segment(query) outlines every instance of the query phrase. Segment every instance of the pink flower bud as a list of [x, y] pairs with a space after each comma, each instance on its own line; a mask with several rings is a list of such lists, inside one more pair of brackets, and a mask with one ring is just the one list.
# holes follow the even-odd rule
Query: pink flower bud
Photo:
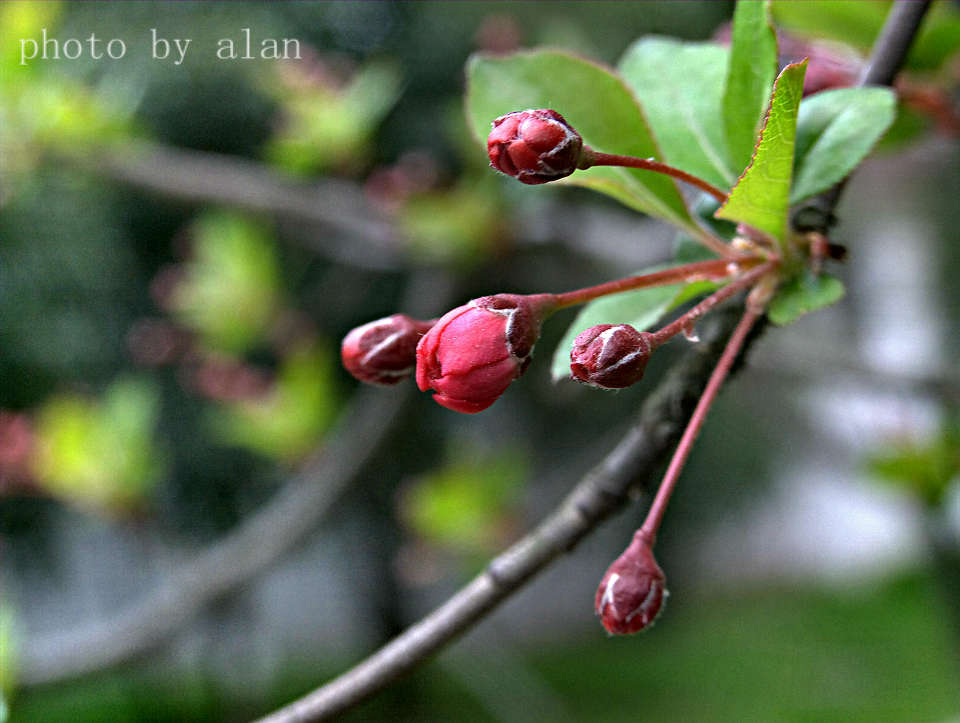
[[582, 138], [564, 119], [559, 113], [548, 109], [532, 109], [509, 113], [494, 120], [487, 142], [488, 154], [492, 167], [527, 184], [541, 184], [568, 176], [577, 169], [582, 147]]
[[593, 386], [608, 389], [625, 388], [639, 381], [642, 377], [652, 350], [650, 339], [652, 335], [646, 332], [639, 332], [628, 324], [615, 325], [603, 324], [594, 326], [582, 332], [576, 337], [571, 352], [571, 373], [573, 378]]
[[476, 299], [445, 314], [421, 340], [416, 351], [417, 360], [416, 379], [421, 391], [435, 390], [434, 400], [446, 408], [465, 413], [477, 413], [487, 408], [502, 394], [512, 381], [524, 373], [530, 361], [533, 348], [539, 336], [541, 322], [553, 307], [553, 295], [530, 295], [500, 294]]
[[654, 558], [649, 539], [638, 530], [630, 545], [609, 567], [598, 588], [595, 600], [595, 609], [607, 631], [612, 634], [630, 634], [638, 632], [651, 625], [661, 611], [665, 600], [669, 594], [665, 587], [665, 575]]
[[396, 384], [413, 373], [416, 362], [416, 349], [421, 337], [431, 328], [433, 322], [419, 321], [403, 314], [395, 314], [357, 327], [349, 332], [342, 342], [341, 355], [343, 365], [355, 378], [366, 383], [386, 385]]

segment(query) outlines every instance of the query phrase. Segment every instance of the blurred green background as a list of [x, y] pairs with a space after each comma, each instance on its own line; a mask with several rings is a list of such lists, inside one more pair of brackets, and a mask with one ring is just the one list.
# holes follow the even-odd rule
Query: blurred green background
[[[548, 361], [573, 314], [564, 312], [546, 326], [532, 370], [486, 413], [468, 418], [440, 408], [411, 387], [363, 391], [338, 365], [338, 342], [351, 327], [400, 310], [428, 319], [471, 297], [497, 292], [560, 291], [602, 281], [671, 257], [672, 231], [582, 189], [528, 188], [493, 173], [462, 118], [463, 66], [469, 54], [549, 44], [613, 65], [629, 43], [647, 32], [707, 40], [732, 16], [729, 2], [5, 3], [0, 8], [0, 713], [13, 721], [234, 721], [261, 715], [340, 671], [423, 615], [535, 523], [614, 445], [645, 395], [683, 350], [678, 342], [653, 361], [643, 385], [613, 395], [550, 381]], [[908, 103], [882, 147], [849, 183], [834, 240], [849, 247], [844, 303], [761, 338], [746, 369], [719, 400], [687, 470], [657, 548], [673, 597], [658, 626], [638, 638], [608, 639], [591, 613], [594, 586], [643, 516], [642, 501], [608, 524], [435, 661], [348, 716], [347, 720], [580, 721], [947, 721], [960, 716], [960, 445], [957, 425], [960, 294], [960, 152], [957, 141], [959, 10], [942, 1], [910, 62]], [[800, 42], [815, 38], [856, 43], [836, 52], [855, 65], [871, 45], [887, 3], [776, 3], [775, 16]], [[245, 44], [244, 27], [257, 50], [264, 39], [298, 39], [301, 59], [217, 59], [218, 40]], [[22, 41], [44, 32], [77, 59], [25, 59]], [[182, 63], [151, 57], [151, 28], [163, 39], [192, 39]], [[122, 59], [90, 58], [90, 34], [126, 43]]]

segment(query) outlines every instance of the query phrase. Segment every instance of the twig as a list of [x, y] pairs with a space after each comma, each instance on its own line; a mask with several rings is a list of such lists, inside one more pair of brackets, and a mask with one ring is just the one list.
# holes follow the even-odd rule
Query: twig
[[644, 536], [648, 544], [652, 546], [674, 489], [691, 451], [694, 443], [706, 419], [707, 414], [739, 354], [751, 330], [764, 313], [749, 308], [734, 330], [720, 358], [711, 375], [683, 433], [642, 526], [638, 533]]
[[[602, 521], [625, 503], [628, 492], [653, 471], [667, 450], [675, 443], [737, 319], [723, 313], [721, 331], [699, 345], [674, 369], [643, 406], [638, 420], [612, 452], [575, 487], [573, 491], [541, 525], [490, 563], [486, 570], [426, 617], [347, 672], [314, 691], [262, 719], [261, 723], [286, 723], [324, 720], [344, 711], [417, 666], [479, 620], [561, 554], [570, 550]], [[902, 0], [894, 5], [875, 47], [864, 79], [890, 84], [918, 28], [928, 2], [913, 3]], [[823, 201], [824, 218], [830, 217], [839, 198], [839, 192]]]
[[[139, 141], [101, 148], [94, 154], [60, 154], [60, 159], [108, 177], [168, 198], [193, 203], [211, 203], [224, 204], [259, 212], [267, 212], [312, 228], [309, 238], [311, 244], [323, 244], [329, 254], [356, 265], [385, 269], [403, 266], [403, 240], [389, 220], [378, 218], [356, 184], [329, 179], [307, 183], [288, 178], [258, 162], [229, 155], [181, 149], [157, 143]], [[317, 228], [337, 231], [341, 235], [349, 235], [349, 241], [328, 238], [330, 234], [317, 233]]]

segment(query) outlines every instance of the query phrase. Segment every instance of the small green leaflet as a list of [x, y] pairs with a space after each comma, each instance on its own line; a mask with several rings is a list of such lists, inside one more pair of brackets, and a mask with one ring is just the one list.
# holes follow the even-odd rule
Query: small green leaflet
[[844, 285], [839, 279], [825, 274], [815, 275], [808, 271], [792, 280], [779, 289], [767, 310], [768, 318], [774, 323], [781, 326], [791, 323], [804, 314], [833, 304], [841, 299], [845, 293]]
[[769, 1], [741, 0], [736, 5], [733, 22], [730, 58], [722, 100], [724, 133], [730, 158], [737, 172], [746, 167], [750, 160], [777, 70], [777, 41], [770, 17]]
[[[566, 332], [555, 351], [551, 365], [551, 378], [556, 382], [570, 377], [570, 350], [577, 335], [588, 328], [598, 324], [629, 324], [642, 331], [655, 324], [666, 313], [694, 297], [715, 289], [720, 285], [711, 281], [697, 281], [633, 290], [601, 298], [587, 304], [580, 312]], [[649, 273], [670, 267], [667, 265], [657, 265], [637, 273]]]
[[692, 43], [648, 35], [630, 46], [619, 63], [618, 70], [640, 101], [663, 154], [661, 160], [725, 189], [730, 188], [742, 166], [734, 167], [729, 160], [720, 122], [723, 79], [729, 53], [727, 49], [712, 43]]
[[896, 95], [890, 88], [865, 87], [823, 91], [803, 100], [798, 111], [794, 182], [790, 197], [791, 204], [795, 204], [829, 188], [849, 174], [864, 158], [892, 124], [896, 113]]
[[[508, 112], [532, 108], [551, 108], [560, 113], [581, 135], [585, 143], [599, 151], [645, 157], [662, 157], [637, 101], [621, 79], [604, 67], [560, 51], [534, 51], [518, 53], [506, 57], [473, 55], [467, 63], [467, 114], [470, 128], [479, 140], [486, 139], [494, 119]], [[696, 229], [695, 224], [673, 179], [647, 171], [608, 167], [597, 167], [576, 173], [558, 182], [589, 187], [610, 195], [629, 206], [687, 229]]]
[[783, 242], [786, 237], [797, 118], [807, 60], [786, 66], [775, 83], [766, 122], [752, 160], [732, 191], [728, 199], [715, 215], [719, 218], [742, 222], [767, 233]]

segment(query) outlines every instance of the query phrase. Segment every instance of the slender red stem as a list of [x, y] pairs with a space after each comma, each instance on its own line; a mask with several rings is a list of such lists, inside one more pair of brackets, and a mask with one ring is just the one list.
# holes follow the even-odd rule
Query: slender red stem
[[651, 348], [656, 348], [677, 334], [691, 328], [694, 323], [718, 304], [742, 290], [756, 283], [762, 277], [776, 266], [777, 260], [770, 260], [754, 268], [715, 292], [693, 307], [679, 318], [655, 332], [650, 340]]
[[735, 360], [749, 332], [762, 313], [748, 308], [735, 329], [711, 375], [677, 447], [646, 518], [638, 534], [653, 543], [671, 495], [712, 403]]
[[[645, 287], [701, 280], [726, 279], [730, 274], [730, 260], [717, 259], [683, 265], [660, 271], [616, 280], [555, 295], [556, 308], [564, 308], [582, 303], [607, 295]], [[755, 263], [756, 259], [745, 259], [739, 262], [741, 265]]]
[[674, 167], [654, 160], [622, 155], [603, 153], [585, 146], [578, 167], [583, 169], [595, 166], [615, 166], [635, 168], [661, 173], [681, 180], [706, 192], [722, 203], [727, 200], [727, 193], [704, 180]]

